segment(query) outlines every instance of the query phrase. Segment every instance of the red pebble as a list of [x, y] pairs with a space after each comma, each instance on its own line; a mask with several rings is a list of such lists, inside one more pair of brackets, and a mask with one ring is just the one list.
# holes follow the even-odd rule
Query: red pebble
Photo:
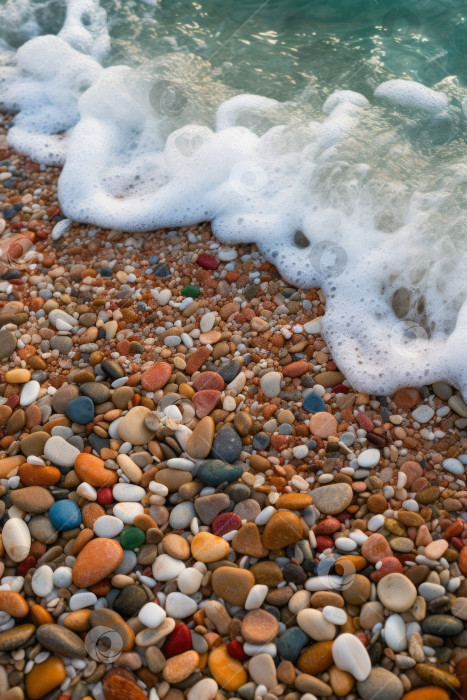
[[358, 423], [359, 427], [367, 431], [367, 432], [371, 432], [373, 431], [375, 426], [371, 420], [366, 414], [362, 413], [358, 413], [356, 417], [356, 422]]
[[226, 648], [229, 655], [238, 660], [243, 661], [248, 658], [243, 649], [243, 647], [240, 643], [235, 640], [233, 640], [226, 645]]
[[370, 635], [362, 630], [357, 630], [359, 631], [355, 632], [355, 636], [360, 640], [365, 647], [369, 646], [370, 639]]
[[460, 538], [456, 537], [452, 537], [451, 540], [451, 544], [459, 551], [463, 548], [464, 544]]
[[334, 548], [334, 541], [331, 537], [324, 535], [320, 535], [316, 537], [316, 540], [317, 548], [319, 552], [323, 552], [325, 550], [330, 548]]
[[193, 395], [192, 402], [196, 412], [197, 417], [200, 419], [210, 414], [216, 407], [220, 399], [221, 391], [210, 389], [205, 390], [199, 391]]
[[327, 535], [332, 534], [339, 530], [341, 523], [334, 517], [328, 517], [320, 522], [315, 526], [314, 531], [315, 535]]
[[109, 505], [114, 501], [113, 496], [112, 489], [107, 487], [103, 487], [97, 490], [97, 502], [101, 505]]
[[346, 520], [350, 520], [351, 519], [351, 515], [346, 511], [343, 511], [343, 512], [334, 516], [340, 523], [344, 523]]
[[212, 371], [208, 371], [202, 373], [197, 376], [193, 383], [193, 387], [195, 391], [208, 390], [214, 390], [221, 391], [225, 388], [225, 383], [221, 375], [216, 372]]
[[203, 253], [198, 256], [197, 263], [203, 268], [207, 270], [216, 270], [219, 265], [219, 261], [215, 258], [208, 254]]
[[395, 557], [388, 556], [381, 559], [381, 568], [371, 573], [370, 577], [372, 581], [376, 583], [380, 581], [383, 577], [391, 573], [403, 573], [403, 568], [401, 562]]
[[464, 529], [464, 522], [459, 518], [450, 524], [443, 533], [445, 538], [456, 537], [462, 533]]
[[36, 562], [35, 557], [31, 555], [24, 560], [18, 564], [16, 572], [18, 576], [25, 576], [31, 568], [35, 566]]
[[235, 513], [230, 512], [228, 513], [223, 513], [215, 517], [212, 523], [212, 530], [213, 534], [217, 536], [221, 536], [225, 534], [234, 530], [238, 530], [242, 524], [241, 518]]
[[14, 408], [18, 405], [20, 400], [19, 395], [11, 395], [7, 400], [5, 405], [9, 406], [10, 408]]
[[183, 623], [178, 623], [174, 628], [171, 634], [167, 638], [162, 648], [162, 652], [166, 658], [172, 657], [187, 651], [191, 649], [192, 645], [191, 634], [189, 628]]
[[333, 393], [337, 394], [341, 393], [342, 394], [346, 394], [349, 392], [349, 388], [342, 384], [338, 384], [340, 385], [336, 385], [332, 390]]

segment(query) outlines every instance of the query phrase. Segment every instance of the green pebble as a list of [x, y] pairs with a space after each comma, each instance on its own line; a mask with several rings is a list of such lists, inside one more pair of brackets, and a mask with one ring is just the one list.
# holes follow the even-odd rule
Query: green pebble
[[195, 298], [199, 296], [200, 292], [200, 290], [197, 286], [193, 285], [188, 285], [182, 289], [182, 296]]
[[129, 550], [133, 550], [141, 546], [145, 541], [145, 532], [139, 528], [135, 527], [130, 527], [123, 530], [120, 536], [120, 543], [123, 549]]

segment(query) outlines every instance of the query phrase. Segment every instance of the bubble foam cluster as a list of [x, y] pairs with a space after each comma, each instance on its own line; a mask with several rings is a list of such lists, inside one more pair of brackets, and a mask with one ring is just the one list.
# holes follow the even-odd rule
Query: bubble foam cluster
[[8, 67], [0, 68], [0, 89], [4, 106], [17, 113], [8, 137], [15, 148], [43, 163], [62, 163], [58, 194], [65, 216], [78, 221], [130, 231], [179, 226], [210, 220], [215, 235], [223, 243], [253, 242], [289, 282], [305, 287], [322, 286], [328, 300], [322, 329], [336, 362], [353, 385], [370, 393], [387, 394], [400, 387], [445, 380], [467, 394], [467, 371], [463, 353], [467, 341], [466, 266], [467, 189], [465, 91], [449, 78], [432, 89], [410, 80], [393, 79], [382, 84], [368, 97], [345, 89], [318, 98], [315, 90], [306, 104], [282, 103], [259, 95], [237, 94], [213, 78], [208, 62], [187, 53], [173, 53], [138, 67], [100, 65], [109, 45], [104, 15], [94, 0], [70, 0], [65, 25], [57, 36], [37, 36], [21, 46]]

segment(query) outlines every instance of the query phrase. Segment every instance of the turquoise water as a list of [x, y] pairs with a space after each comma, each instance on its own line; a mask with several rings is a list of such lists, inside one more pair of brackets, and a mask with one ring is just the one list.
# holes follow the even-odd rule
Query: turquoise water
[[[404, 3], [396, 0], [320, 2], [309, 0], [236, 0], [232, 2], [225, 0], [160, 0], [153, 5], [137, 0], [104, 0], [101, 4], [106, 12], [113, 47], [105, 64], [121, 63], [134, 65], [159, 55], [175, 51], [191, 52], [210, 62], [217, 77], [237, 91], [253, 92], [282, 100], [296, 98], [312, 84], [327, 90], [350, 89], [370, 95], [378, 83], [391, 77], [407, 77], [429, 86], [434, 85], [447, 76], [457, 75], [463, 85], [467, 79], [467, 6], [462, 0], [416, 0]], [[0, 28], [0, 36], [7, 37], [15, 48], [33, 33], [58, 33], [65, 16], [66, 2], [50, 0], [0, 0], [0, 8], [8, 17]], [[36, 29], [26, 23], [32, 17], [36, 23]]]

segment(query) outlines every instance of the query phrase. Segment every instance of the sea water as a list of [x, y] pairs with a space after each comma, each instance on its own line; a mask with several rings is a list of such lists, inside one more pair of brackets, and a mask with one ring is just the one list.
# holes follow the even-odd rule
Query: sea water
[[14, 148], [45, 164], [63, 164], [58, 194], [64, 214], [75, 220], [134, 232], [211, 221], [214, 234], [223, 243], [253, 242], [290, 283], [307, 287], [322, 286], [327, 298], [322, 331], [339, 367], [354, 386], [372, 393], [389, 393], [400, 387], [446, 380], [467, 395], [467, 246], [467, 35], [465, 3], [455, 0], [372, 1], [274, 0], [102, 0], [3, 0], [0, 4], [0, 103], [16, 115], [7, 135]]

